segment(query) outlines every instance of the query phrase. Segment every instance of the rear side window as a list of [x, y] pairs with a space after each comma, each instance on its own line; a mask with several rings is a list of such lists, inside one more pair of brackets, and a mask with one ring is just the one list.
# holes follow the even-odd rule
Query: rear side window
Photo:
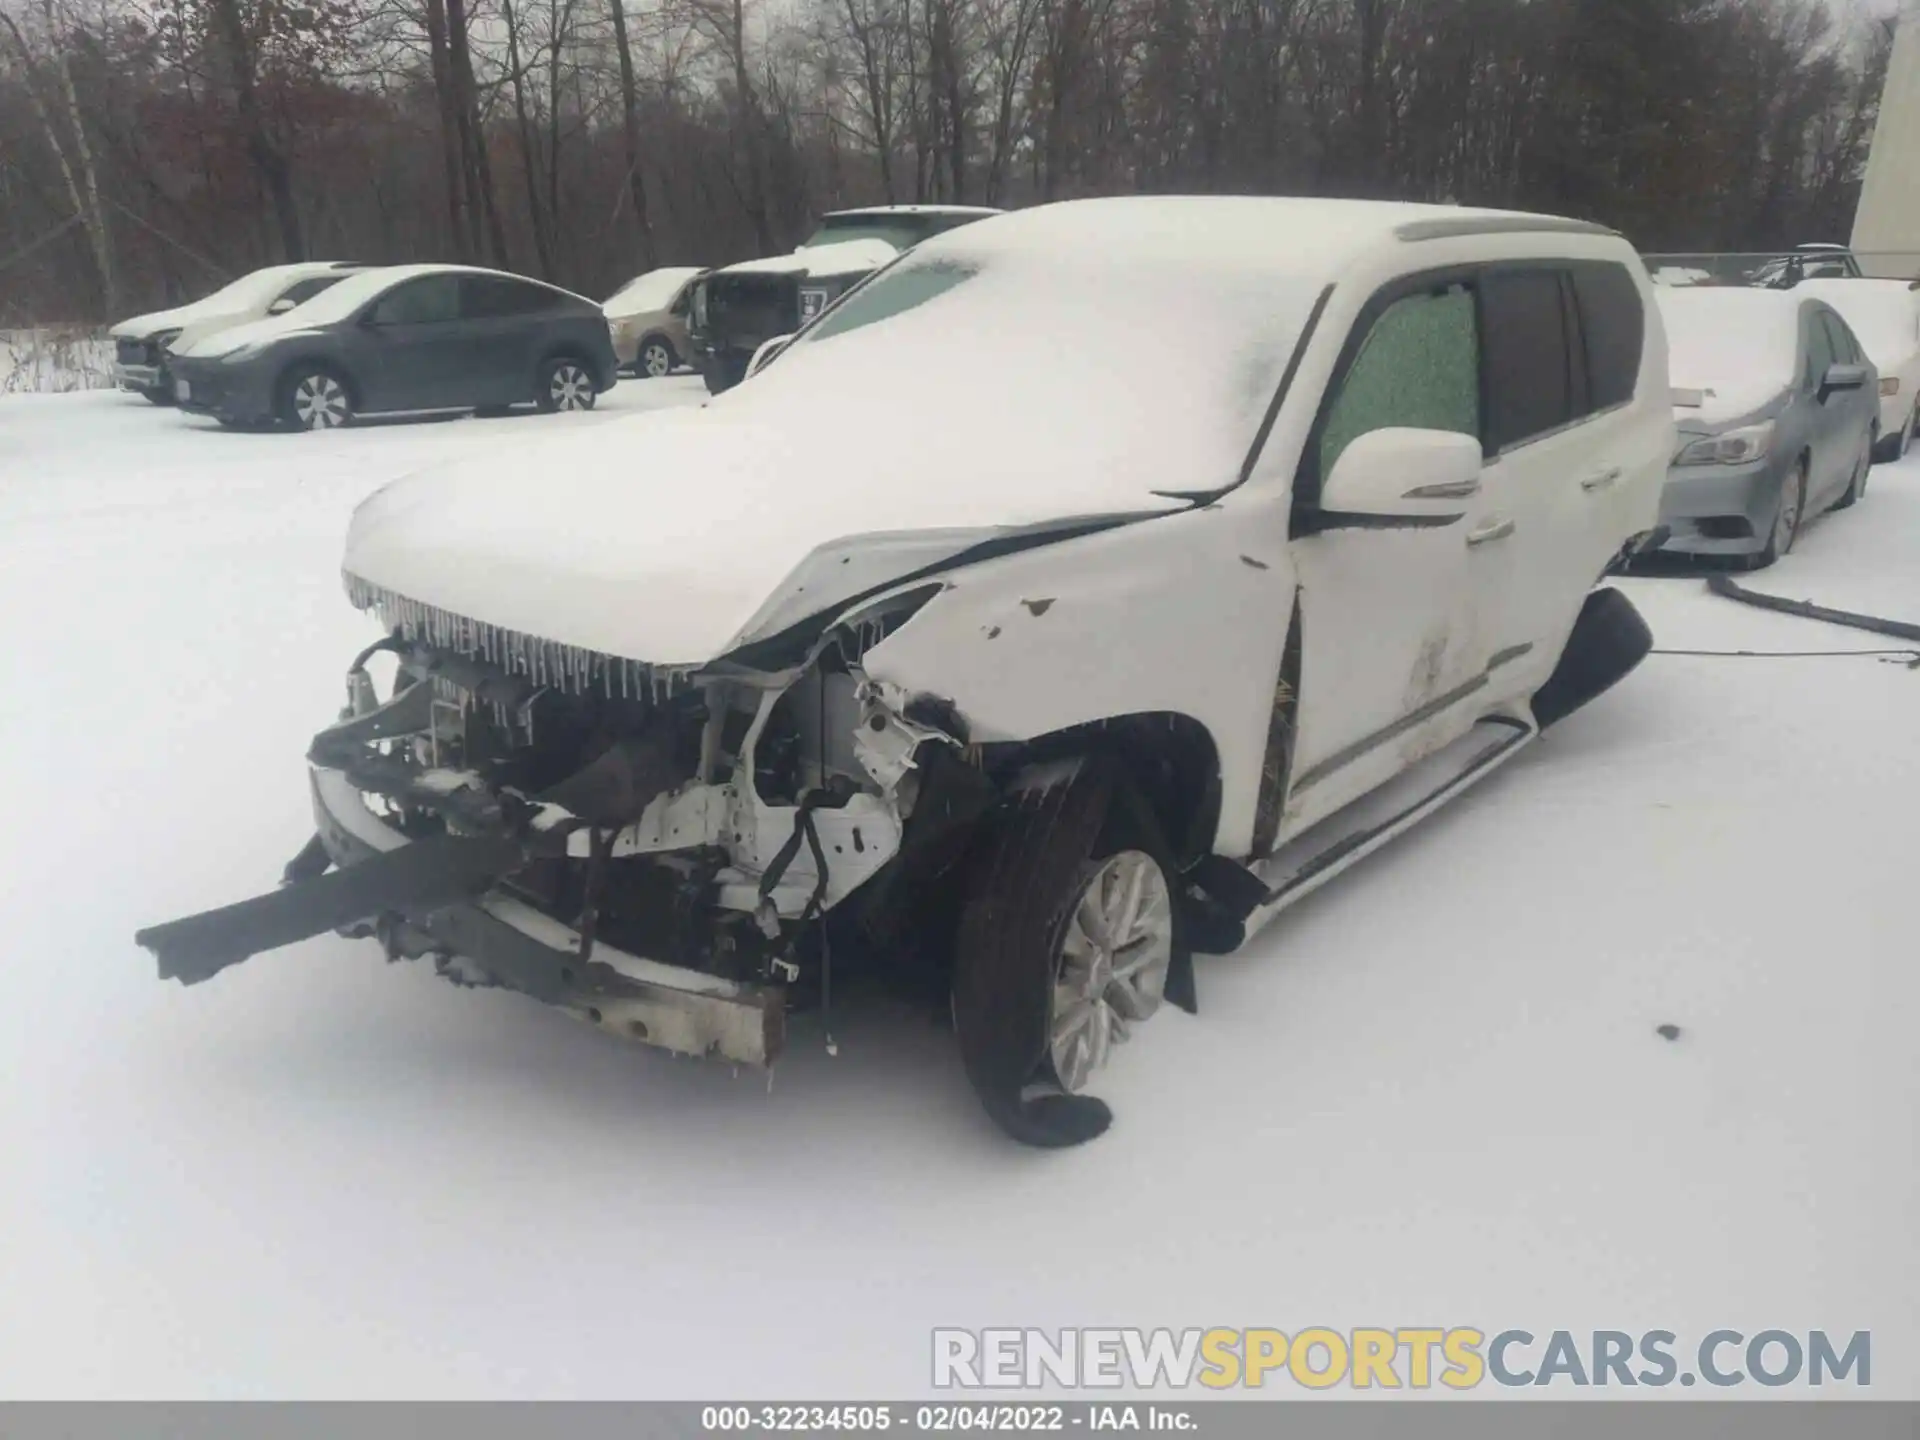
[[1636, 390], [1644, 341], [1645, 317], [1641, 294], [1624, 265], [1599, 262], [1577, 262], [1570, 267], [1584, 344], [1591, 410], [1601, 410], [1630, 401]]
[[458, 277], [453, 275], [432, 275], [405, 282], [389, 292], [376, 302], [372, 317], [378, 324], [399, 325], [445, 322], [460, 318]]
[[1569, 424], [1584, 408], [1577, 405], [1560, 269], [1490, 271], [1481, 279], [1483, 324], [1489, 387], [1488, 445], [1495, 453]]
[[501, 318], [541, 313], [556, 308], [560, 298], [556, 293], [537, 286], [511, 279], [481, 276], [468, 276], [461, 279], [463, 315], [467, 318]]
[[1472, 293], [1465, 285], [1451, 284], [1437, 290], [1406, 296], [1389, 304], [1374, 321], [1340, 381], [1322, 427], [1317, 456], [1319, 478], [1324, 481], [1348, 443], [1374, 430], [1392, 427], [1428, 428], [1480, 436], [1479, 357], [1480, 342]]

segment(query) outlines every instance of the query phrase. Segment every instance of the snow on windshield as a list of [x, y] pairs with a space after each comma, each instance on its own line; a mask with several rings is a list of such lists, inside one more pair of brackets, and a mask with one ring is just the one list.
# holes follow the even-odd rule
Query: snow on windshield
[[1730, 288], [1655, 289], [1667, 333], [1671, 384], [1682, 389], [1783, 388], [1795, 379], [1798, 367], [1799, 302], [1791, 292]]
[[1209, 488], [1234, 481], [1317, 294], [1320, 280], [1251, 266], [1182, 265], [1158, 256], [1095, 260], [1081, 254], [966, 245], [954, 237], [910, 254], [850, 294], [739, 393], [740, 405], [803, 426], [850, 394], [862, 397], [862, 444], [896, 450], [910, 473], [911, 457], [946, 434], [1022, 451], [1024, 470], [1044, 451], [1062, 467], [1079, 470], [1095, 457], [1131, 478], [1140, 490]]
[[245, 309], [262, 307], [278, 296], [306, 266], [274, 266], [254, 271], [240, 277], [196, 304], [213, 309]]

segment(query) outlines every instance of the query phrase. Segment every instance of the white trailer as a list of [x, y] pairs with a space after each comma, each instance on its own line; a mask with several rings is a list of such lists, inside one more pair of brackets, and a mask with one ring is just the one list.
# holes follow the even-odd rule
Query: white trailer
[[1911, 11], [1899, 22], [1879, 108], [1850, 243], [1866, 275], [1882, 278], [1913, 278], [1920, 275], [1920, 11]]

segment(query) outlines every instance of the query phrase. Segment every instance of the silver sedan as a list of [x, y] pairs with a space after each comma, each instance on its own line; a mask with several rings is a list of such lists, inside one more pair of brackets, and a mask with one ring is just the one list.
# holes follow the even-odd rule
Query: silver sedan
[[1705, 286], [1655, 291], [1667, 332], [1678, 442], [1662, 501], [1661, 520], [1670, 530], [1664, 549], [1688, 554], [1744, 557], [1751, 568], [1764, 568], [1789, 550], [1808, 519], [1859, 500], [1866, 485], [1879, 423], [1877, 371], [1838, 312], [1816, 299], [1768, 289]]

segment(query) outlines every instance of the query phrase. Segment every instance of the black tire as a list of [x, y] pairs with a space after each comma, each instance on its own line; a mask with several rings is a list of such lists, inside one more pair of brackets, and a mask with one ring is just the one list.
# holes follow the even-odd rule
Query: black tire
[[276, 389], [275, 418], [281, 425], [300, 430], [322, 430], [342, 427], [352, 423], [355, 409], [353, 388], [346, 377], [330, 366], [310, 362], [293, 365], [283, 374]]
[[1637, 667], [1652, 648], [1652, 632], [1626, 595], [1613, 588], [1602, 588], [1589, 593], [1554, 670], [1531, 701], [1535, 721], [1543, 731], [1596, 698]]
[[1178, 879], [1151, 818], [1108, 764], [1092, 758], [1056, 782], [1016, 792], [969, 872], [956, 941], [952, 996], [954, 1021], [967, 1076], [988, 1116], [1012, 1139], [1039, 1148], [1065, 1148], [1095, 1138], [1111, 1125], [1111, 1110], [1098, 1099], [1062, 1090], [1050, 1051], [1054, 992], [1069, 924], [1095, 872], [1114, 857], [1144, 857], [1157, 869], [1166, 889], [1172, 940], [1164, 996], [1175, 1005], [1191, 990], [1190, 964], [1177, 903]]
[[173, 407], [176, 403], [171, 381], [168, 380], [138, 392], [153, 405], [165, 408]]
[[[1780, 506], [1764, 547], [1746, 560], [1746, 568], [1752, 571], [1767, 568], [1790, 551], [1804, 525], [1809, 473], [1808, 461], [1804, 456], [1797, 462], [1794, 472], [1782, 484]], [[1790, 520], [1782, 518], [1790, 513], [1785, 509], [1790, 496], [1793, 501]]]
[[593, 409], [600, 388], [592, 367], [577, 357], [563, 354], [549, 358], [541, 365], [535, 399], [539, 409], [545, 413], [584, 411]]
[[1845, 492], [1833, 505], [1834, 511], [1851, 507], [1863, 496], [1875, 453], [1879, 447], [1877, 429], [1870, 432], [1866, 448]]
[[665, 336], [655, 334], [646, 336], [637, 348], [633, 370], [638, 378], [662, 378], [671, 372], [680, 362], [672, 344]]
[[709, 394], [718, 395], [734, 387], [744, 379], [745, 361], [737, 361], [726, 355], [705, 357], [701, 367], [704, 381]]

